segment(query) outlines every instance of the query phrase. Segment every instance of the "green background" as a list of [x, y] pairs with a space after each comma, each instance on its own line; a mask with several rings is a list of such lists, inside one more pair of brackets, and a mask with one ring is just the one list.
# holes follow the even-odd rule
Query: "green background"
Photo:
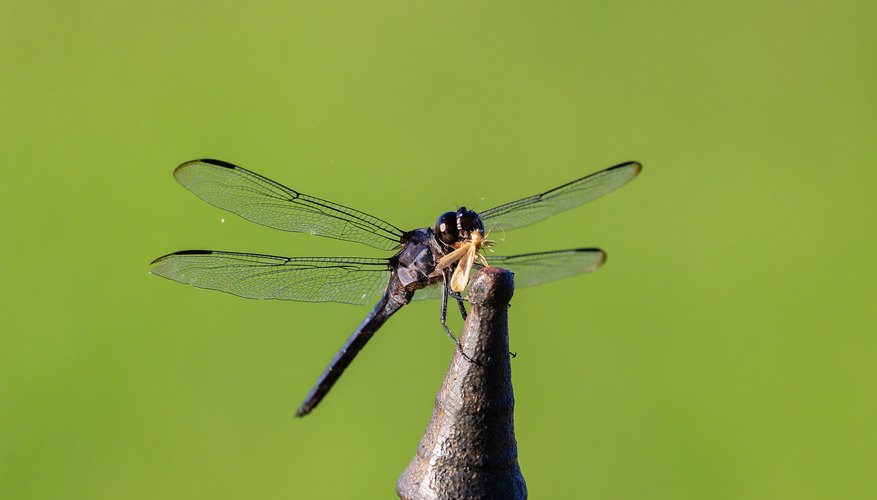
[[497, 251], [505, 254], [593, 245], [607, 249], [609, 263], [596, 274], [516, 292], [510, 318], [520, 463], [532, 498], [874, 498], [877, 494], [875, 244], [877, 101], [875, 2], [697, 2], [328, 2], [182, 3], [54, 2], [6, 3], [1, 21], [0, 140], [2, 147], [2, 309], [0, 333], [0, 498], [387, 498], [416, 449], [453, 348], [439, 328], [437, 302], [414, 303], [386, 324], [313, 416], [294, 420], [294, 409], [368, 307], [248, 300], [173, 283], [147, 274], [149, 260], [173, 250], [207, 248], [289, 255], [386, 255], [361, 245], [269, 230], [209, 206], [173, 182], [172, 169], [185, 160], [212, 156], [240, 164], [306, 193], [348, 204], [407, 229], [432, 224], [439, 213], [463, 205], [481, 209], [529, 195], [625, 160], [642, 161], [643, 175], [607, 198], [508, 235]]

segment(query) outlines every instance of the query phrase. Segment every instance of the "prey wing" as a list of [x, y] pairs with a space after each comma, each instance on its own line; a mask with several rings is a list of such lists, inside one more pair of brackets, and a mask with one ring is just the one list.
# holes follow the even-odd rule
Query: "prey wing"
[[295, 258], [245, 253], [197, 250], [189, 250], [166, 255], [153, 261], [151, 273], [179, 282], [202, 288], [217, 290], [252, 299], [271, 299], [316, 302], [336, 302], [352, 304], [366, 304], [385, 290], [390, 276], [388, 259], [357, 258], [305, 257]]

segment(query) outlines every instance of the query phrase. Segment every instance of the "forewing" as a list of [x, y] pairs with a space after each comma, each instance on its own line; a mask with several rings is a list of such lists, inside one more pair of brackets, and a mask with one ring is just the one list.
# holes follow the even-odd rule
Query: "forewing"
[[336, 302], [352, 304], [365, 304], [385, 290], [390, 276], [388, 259], [311, 257], [292, 258], [257, 254], [215, 251], [192, 250], [169, 254], [153, 261], [152, 273], [172, 280], [202, 288], [222, 291], [247, 298], [288, 300], [312, 302]]
[[202, 159], [184, 163], [175, 169], [174, 176], [179, 182], [205, 201], [256, 223], [284, 231], [305, 232], [326, 237], [362, 243], [383, 250], [391, 250], [399, 245], [403, 231], [383, 220], [348, 207], [298, 192], [243, 168], [220, 160]]
[[641, 165], [636, 162], [627, 162], [584, 177], [540, 194], [535, 195], [480, 212], [480, 217], [488, 230], [497, 231], [507, 231], [533, 224], [559, 212], [573, 208], [600, 197], [622, 186], [634, 178], [641, 170]]

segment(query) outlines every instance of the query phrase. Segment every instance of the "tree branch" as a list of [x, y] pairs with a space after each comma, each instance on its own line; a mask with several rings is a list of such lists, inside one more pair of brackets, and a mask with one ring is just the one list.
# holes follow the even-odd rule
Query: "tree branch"
[[526, 485], [518, 464], [513, 415], [514, 406], [508, 336], [508, 305], [514, 291], [513, 274], [507, 270], [490, 267], [481, 269], [472, 280], [467, 297], [473, 305], [464, 326], [460, 341], [466, 357], [456, 350], [437, 397], [432, 418], [413, 459], [398, 481], [395, 489], [402, 499], [487, 498], [520, 499], [527, 497]]

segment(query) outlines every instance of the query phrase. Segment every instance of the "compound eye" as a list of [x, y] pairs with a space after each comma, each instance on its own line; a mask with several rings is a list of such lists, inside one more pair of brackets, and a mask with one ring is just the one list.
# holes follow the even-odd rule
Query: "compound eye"
[[477, 213], [469, 210], [461, 209], [458, 213], [458, 224], [460, 229], [467, 232], [478, 230], [482, 233], [484, 232], [484, 228], [483, 223]]
[[451, 245], [458, 241], [459, 233], [457, 227], [457, 217], [455, 212], [446, 212], [439, 217], [436, 223], [434, 231], [440, 241], [448, 245]]

